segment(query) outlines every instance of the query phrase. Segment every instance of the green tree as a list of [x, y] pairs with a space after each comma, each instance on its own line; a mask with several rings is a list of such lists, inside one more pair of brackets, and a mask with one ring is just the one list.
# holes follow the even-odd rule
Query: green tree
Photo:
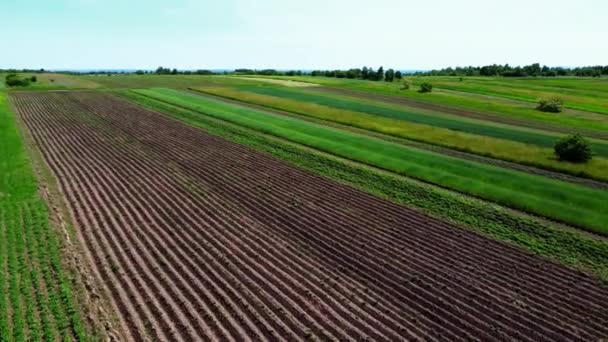
[[589, 161], [592, 157], [592, 151], [589, 142], [584, 137], [579, 134], [573, 134], [558, 140], [554, 146], [554, 152], [559, 160], [580, 163]]
[[420, 85], [420, 87], [419, 92], [422, 93], [432, 92], [432, 88], [433, 88], [432, 84], [428, 83], [429, 82], [425, 82]]
[[365, 80], [369, 79], [369, 72], [368, 68], [364, 66], [362, 69], [361, 76], [361, 78]]
[[375, 79], [373, 80], [379, 81], [383, 79], [384, 75], [384, 70], [382, 66], [380, 66], [375, 75]]
[[395, 77], [395, 73], [393, 69], [388, 69], [385, 73], [384, 77], [386, 82], [393, 82], [393, 81]]
[[539, 100], [539, 103], [537, 107], [536, 107], [538, 111], [547, 112], [558, 113], [562, 111], [563, 107], [563, 100], [557, 97], [553, 97], [551, 98], [544, 98]]
[[401, 71], [396, 71], [395, 74], [395, 79], [400, 80], [402, 79], [402, 75]]

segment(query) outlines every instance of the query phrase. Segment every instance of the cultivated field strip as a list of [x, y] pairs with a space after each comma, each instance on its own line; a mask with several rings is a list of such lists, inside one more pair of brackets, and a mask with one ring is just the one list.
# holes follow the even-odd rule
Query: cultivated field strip
[[393, 137], [389, 135], [334, 122], [317, 119], [301, 115], [248, 102], [239, 101], [231, 98], [190, 89], [190, 93], [233, 104], [284, 116], [288, 116], [315, 123], [322, 123], [324, 125], [384, 139], [420, 149], [468, 160], [535, 174], [551, 178], [600, 189], [608, 189], [608, 183], [549, 170], [508, 161], [474, 154], [460, 151], [436, 145], [432, 145], [427, 143]]
[[524, 340], [596, 339], [608, 336], [608, 289], [600, 287], [595, 279], [462, 229], [302, 171], [250, 149], [213, 136], [111, 96], [92, 92], [16, 93], [13, 101], [65, 193], [91, 264], [100, 280], [105, 283], [129, 337], [135, 340], [187, 340], [302, 339], [306, 338], [395, 340], [400, 339], [477, 339], [514, 338]]

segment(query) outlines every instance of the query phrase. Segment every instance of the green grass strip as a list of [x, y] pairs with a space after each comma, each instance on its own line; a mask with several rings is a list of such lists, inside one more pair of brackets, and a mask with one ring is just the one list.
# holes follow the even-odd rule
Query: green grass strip
[[22, 228], [19, 221], [20, 209], [16, 204], [9, 207], [9, 215], [7, 235], [6, 237], [8, 245], [8, 271], [10, 276], [9, 283], [9, 294], [11, 301], [12, 314], [13, 336], [14, 341], [25, 341], [25, 331], [26, 327], [21, 292], [22, 281], [21, 279], [23, 275], [18, 256], [18, 250], [24, 248], [18, 244], [17, 231]]
[[403, 177], [399, 177], [325, 154], [254, 131], [203, 115], [197, 112], [173, 105], [131, 92], [119, 92], [119, 94], [132, 101], [175, 118], [193, 126], [201, 128], [210, 133], [253, 148], [291, 163], [316, 174], [329, 178], [401, 204], [417, 208], [435, 217], [458, 224], [468, 229], [483, 233], [495, 239], [515, 245], [547, 258], [596, 274], [604, 280], [608, 280], [608, 241], [595, 238], [575, 230], [559, 228], [552, 224], [512, 212], [496, 205], [451, 191]]
[[[547, 87], [530, 86], [531, 82], [522, 82], [516, 83], [512, 81], [504, 81], [500, 82], [485, 80], [463, 78], [462, 83], [455, 78], [450, 80], [442, 79], [436, 79], [432, 78], [416, 78], [416, 83], [427, 81], [433, 82], [436, 87], [451, 90], [499, 97], [536, 103], [539, 98], [548, 97], [559, 97], [564, 99], [564, 107], [585, 111], [608, 114], [608, 94], [604, 93], [599, 93], [590, 90], [568, 89], [563, 88], [559, 89], [554, 89]], [[577, 80], [571, 80], [573, 84]]]
[[555, 157], [552, 149], [544, 148], [512, 141], [481, 136], [420, 124], [358, 112], [330, 107], [318, 104], [236, 90], [226, 87], [192, 87], [193, 90], [266, 107], [290, 112], [323, 120], [329, 121], [416, 141], [489, 157], [537, 167], [587, 178], [608, 181], [608, 159], [595, 157], [591, 162], [577, 164], [558, 161]]
[[[552, 125], [560, 125], [567, 128], [591, 130], [608, 131], [608, 117], [603, 114], [584, 112], [577, 112], [566, 110], [558, 115], [537, 111], [533, 103], [523, 102], [515, 102], [497, 97], [489, 98], [484, 96], [459, 92], [448, 92], [439, 90], [423, 94], [417, 92], [417, 86], [409, 90], [400, 90], [401, 82], [373, 82], [367, 81], [305, 76], [291, 76], [289, 77], [271, 77], [280, 79], [314, 83], [332, 87], [349, 89], [404, 98], [446, 106], [514, 117], [521, 119], [539, 121]], [[420, 79], [416, 77], [407, 77], [419, 84]], [[527, 78], [524, 82], [534, 82], [534, 80]], [[433, 77], [428, 80], [433, 84]]]
[[[5, 306], [13, 315], [5, 325], [0, 321], [0, 340], [4, 340], [5, 335], [12, 336], [8, 340], [24, 341], [29, 340], [55, 340], [60, 334], [63, 340], [88, 340], [89, 336], [81, 318], [80, 308], [76, 303], [72, 291], [72, 282], [62, 263], [62, 246], [61, 237], [52, 228], [49, 221], [49, 214], [45, 204], [39, 196], [37, 180], [34, 174], [30, 160], [24, 148], [22, 139], [13, 113], [9, 110], [6, 93], [0, 91], [0, 180], [0, 208], [3, 208], [3, 229], [5, 236], [0, 238], [6, 245], [0, 244], [0, 258], [3, 274], [8, 280], [8, 284], [0, 278], [0, 293], [8, 294], [9, 302], [0, 299], [0, 306]], [[43, 285], [46, 296], [39, 291]]]
[[[519, 129], [505, 125], [498, 125], [474, 120], [438, 115], [433, 115], [407, 108], [372, 103], [358, 99], [328, 94], [324, 94], [303, 88], [271, 87], [239, 87], [238, 89], [259, 94], [273, 96], [322, 105], [345, 110], [366, 113], [388, 118], [401, 120], [473, 134], [507, 140], [549, 148], [553, 148], [558, 135], [552, 133], [546, 133], [529, 129]], [[595, 140], [592, 145], [594, 153], [600, 156], [608, 156], [608, 143], [603, 143]]]
[[543, 177], [432, 153], [374, 138], [310, 123], [292, 118], [272, 115], [261, 111], [229, 104], [216, 100], [168, 89], [156, 89], [154, 90], [136, 90], [137, 93], [149, 96], [218, 118], [343, 157], [482, 198], [532, 213], [558, 220], [604, 234], [608, 233], [608, 192], [584, 187]]
[[0, 341], [9, 341], [12, 335], [11, 328], [9, 322], [10, 319], [9, 314], [9, 302], [7, 299], [7, 282], [10, 277], [7, 267], [7, 230], [8, 224], [6, 216], [8, 212], [7, 208], [0, 202], [0, 259]]
[[23, 215], [26, 244], [29, 249], [29, 255], [31, 271], [30, 272], [31, 286], [33, 290], [33, 297], [32, 301], [36, 301], [38, 310], [39, 321], [41, 332], [38, 332], [39, 335], [37, 339], [32, 333], [31, 340], [38, 340], [42, 337], [47, 341], [51, 341], [55, 340], [54, 328], [52, 327], [50, 315], [48, 299], [45, 295], [45, 291], [41, 287], [42, 282], [41, 273], [41, 267], [44, 263], [40, 258], [40, 254], [38, 240], [34, 234], [33, 227], [35, 223], [33, 219], [32, 209], [29, 205], [25, 207], [26, 213]]

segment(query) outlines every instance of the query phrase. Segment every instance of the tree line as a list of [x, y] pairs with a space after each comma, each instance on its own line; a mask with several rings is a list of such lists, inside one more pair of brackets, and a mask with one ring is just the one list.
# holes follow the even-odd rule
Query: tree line
[[[198, 75], [212, 75], [217, 74], [210, 70], [203, 69], [193, 70], [179, 70], [175, 68], [172, 69], [159, 66], [153, 73], [159, 75], [193, 75], [191, 74]], [[139, 70], [134, 73], [141, 74], [152, 73], [147, 71]]]
[[412, 75], [429, 76], [492, 76], [515, 77], [545, 77], [568, 76], [591, 77], [599, 77], [603, 75], [608, 75], [608, 65], [604, 66], [590, 66], [570, 68], [541, 66], [538, 62], [530, 65], [520, 66], [511, 66], [508, 64], [503, 65], [495, 64], [483, 66], [452, 67], [436, 70], [416, 72]]

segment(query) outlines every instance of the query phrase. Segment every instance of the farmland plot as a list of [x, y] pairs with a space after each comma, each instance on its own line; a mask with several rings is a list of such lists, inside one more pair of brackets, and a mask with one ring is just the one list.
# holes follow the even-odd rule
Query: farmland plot
[[58, 179], [72, 211], [79, 235], [98, 278], [104, 282], [130, 339], [177, 340], [215, 339], [222, 340], [268, 339], [349, 339], [366, 337], [375, 340], [422, 339], [582, 339], [593, 340], [608, 336], [608, 289], [601, 287], [594, 278], [522, 252], [517, 249], [303, 171], [247, 148], [227, 141], [106, 94], [89, 92], [19, 93], [13, 96], [19, 113]]

